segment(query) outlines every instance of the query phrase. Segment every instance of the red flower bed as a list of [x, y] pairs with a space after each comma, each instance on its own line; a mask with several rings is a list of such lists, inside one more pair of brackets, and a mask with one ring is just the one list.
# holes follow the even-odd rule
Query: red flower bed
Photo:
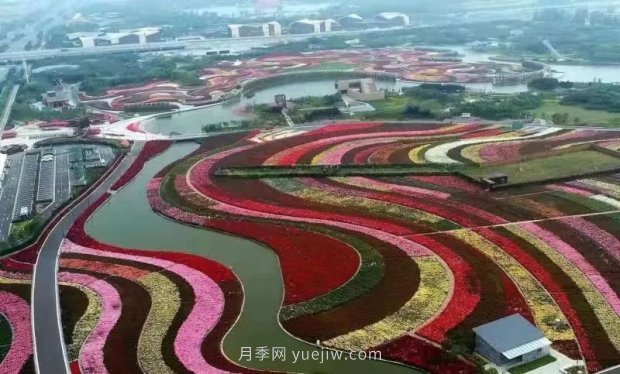
[[166, 151], [173, 143], [172, 141], [164, 140], [148, 141], [141, 152], [126, 172], [114, 184], [111, 188], [113, 190], [118, 190], [131, 181], [143, 168], [145, 163], [152, 158]]
[[79, 366], [79, 362], [77, 360], [71, 362], [70, 365], [71, 374], [81, 374], [81, 370]]
[[382, 351], [382, 358], [401, 362], [417, 366], [426, 370], [431, 373], [442, 374], [472, 374], [476, 372], [474, 365], [468, 362], [463, 361], [450, 355], [440, 348], [430, 344], [418, 338], [407, 335], [385, 345], [372, 349]]
[[398, 235], [413, 234], [411, 230], [396, 220], [390, 220], [373, 218], [371, 214], [361, 210], [347, 209], [339, 207], [337, 211], [332, 207], [317, 203], [311, 203], [305, 200], [284, 194], [257, 180], [233, 180], [222, 178], [215, 180], [210, 175], [217, 167], [212, 160], [206, 160], [198, 164], [192, 171], [190, 175], [191, 182], [201, 193], [218, 201], [256, 211], [281, 215], [317, 219], [326, 219], [354, 224], [380, 230]]
[[506, 132], [506, 130], [502, 129], [489, 129], [487, 130], [477, 131], [462, 135], [462, 139], [469, 139], [474, 138], [489, 137], [496, 136], [502, 134]]
[[[225, 309], [217, 324], [202, 342], [202, 353], [209, 364], [228, 372], [236, 372], [251, 373], [255, 370], [239, 367], [224, 356], [220, 348], [224, 337], [236, 321], [243, 302], [242, 288], [237, 278], [230, 269], [219, 263], [194, 255], [182, 253], [125, 249], [101, 243], [88, 236], [84, 230], [84, 225], [90, 216], [95, 211], [109, 198], [110, 194], [105, 194], [91, 205], [76, 221], [69, 231], [67, 238], [77, 244], [94, 249], [114, 253], [119, 253], [149, 257], [166, 260], [185, 265], [201, 272], [216, 282], [224, 292], [225, 300]], [[71, 370], [80, 370], [77, 366], [72, 363]]]
[[273, 249], [279, 257], [285, 285], [285, 305], [306, 301], [326, 293], [341, 286], [354, 276], [359, 266], [359, 258], [356, 251], [348, 245], [336, 239], [320, 234], [288, 226], [281, 226], [273, 224], [245, 221], [241, 223], [231, 220], [210, 220], [207, 227], [256, 240]]
[[[580, 319], [580, 316], [573, 307], [568, 294], [562, 288], [558, 282], [550, 272], [535, 258], [525, 251], [518, 245], [507, 237], [491, 229], [485, 228], [480, 228], [475, 231], [494, 243], [519, 262], [534, 275], [534, 276], [553, 297], [553, 298], [569, 321], [579, 341], [584, 357], [588, 364], [589, 370], [594, 370], [601, 369], [595, 354], [592, 348], [590, 340], [586, 331]], [[581, 313], [587, 313], [582, 310]]]
[[432, 237], [419, 236], [415, 237], [415, 241], [427, 247], [440, 256], [448, 265], [451, 270], [454, 277], [454, 285], [453, 294], [448, 304], [438, 317], [434, 318], [429, 324], [420, 329], [417, 333], [419, 335], [439, 343], [444, 341], [447, 332], [454, 328], [472, 313], [481, 298], [479, 281], [469, 264], [456, 254], [451, 249], [432, 239]]

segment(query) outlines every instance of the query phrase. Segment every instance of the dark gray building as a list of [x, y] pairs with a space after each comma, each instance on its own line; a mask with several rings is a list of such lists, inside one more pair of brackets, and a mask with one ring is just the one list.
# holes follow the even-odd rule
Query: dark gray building
[[545, 337], [541, 331], [519, 314], [515, 314], [472, 329], [476, 335], [475, 345], [475, 352], [484, 357], [496, 365], [504, 368], [508, 368], [530, 362], [549, 355], [550, 351], [551, 341]]

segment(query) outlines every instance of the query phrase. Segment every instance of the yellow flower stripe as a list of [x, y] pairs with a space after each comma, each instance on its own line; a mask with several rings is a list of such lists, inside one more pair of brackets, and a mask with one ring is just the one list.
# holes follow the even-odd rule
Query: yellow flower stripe
[[[467, 124], [455, 124], [450, 126], [444, 127], [435, 135], [419, 136], [400, 136], [392, 138], [381, 137], [377, 137], [378, 142], [384, 139], [390, 139], [393, 141], [399, 139], [404, 142], [409, 139], [418, 141], [429, 140], [435, 140], [440, 139], [446, 136], [445, 133], [467, 126]], [[358, 139], [342, 143], [328, 148], [319, 153], [312, 159], [311, 164], [315, 165], [324, 163], [324, 159], [330, 154], [342, 148], [348, 148], [352, 144], [366, 144], [368, 140], [373, 138], [373, 134], [371, 132], [366, 138]], [[266, 160], [268, 161], [263, 164], [268, 165], [274, 164], [272, 161]], [[420, 163], [426, 163], [422, 157]], [[429, 147], [433, 144], [429, 144], [424, 147]], [[411, 131], [415, 131], [415, 128], [411, 128]], [[411, 158], [411, 152], [410, 154], [410, 160]], [[414, 161], [413, 161], [414, 163], [419, 163]]]
[[325, 345], [345, 350], [365, 350], [395, 339], [415, 330], [439, 312], [449, 294], [452, 283], [451, 276], [443, 263], [435, 257], [418, 257], [414, 259], [420, 269], [420, 284], [418, 290], [404, 306], [395, 313], [378, 322], [365, 327], [323, 342]]
[[466, 147], [461, 151], [461, 156], [476, 163], [482, 163], [486, 162], [480, 155], [481, 150], [485, 147], [488, 146], [488, 143], [484, 143], [482, 144], [477, 144]]
[[424, 157], [424, 152], [434, 144], [426, 144], [414, 148], [410, 150], [408, 154], [408, 158], [415, 164], [426, 164], [427, 162], [425, 158]]
[[70, 362], [79, 358], [79, 354], [82, 346], [95, 327], [101, 316], [102, 310], [102, 305], [101, 300], [98, 294], [92, 290], [79, 284], [69, 283], [62, 283], [65, 285], [76, 288], [85, 294], [88, 300], [88, 305], [86, 310], [80, 319], [75, 324], [72, 336], [72, 344], [67, 347], [67, 353]]
[[544, 241], [540, 239], [526, 230], [516, 225], [512, 225], [505, 227], [508, 231], [522, 238], [534, 246], [543, 253], [562, 269], [562, 271], [568, 275], [582, 291], [583, 294], [601, 323], [612, 343], [618, 349], [620, 349], [620, 319], [603, 296], [596, 289], [592, 283], [583, 273], [561, 254]]
[[159, 273], [152, 273], [138, 280], [149, 293], [151, 298], [151, 307], [139, 340], [138, 347], [138, 361], [142, 370], [147, 373], [173, 373], [172, 369], [167, 366], [162, 355], [162, 347], [164, 338], [171, 325], [174, 318], [180, 307], [181, 300], [177, 287], [172, 281], [165, 276]]
[[575, 339], [574, 331], [570, 328], [561, 331], [557, 331], [544, 322], [547, 321], [558, 321], [563, 325], [568, 326], [568, 322], [564, 314], [554, 301], [549, 294], [532, 275], [529, 271], [522, 266], [517, 260], [507, 254], [499, 247], [485, 238], [470, 230], [457, 230], [450, 233], [455, 237], [479, 250], [501, 267], [511, 278], [524, 296], [531, 309], [536, 323], [543, 331], [546, 336], [553, 341], [564, 340], [571, 340]]
[[[481, 150], [486, 147], [494, 144], [498, 142], [485, 142], [487, 143], [476, 144], [465, 147], [461, 152], [461, 156], [472, 161], [476, 163], [483, 163], [488, 162], [480, 156]], [[523, 135], [517, 131], [513, 131], [489, 137], [483, 137], [479, 138], [482, 142], [486, 139], [492, 139], [497, 137], [501, 137], [501, 140], [506, 140], [510, 141], [514, 139], [518, 138]]]
[[311, 187], [307, 187], [296, 191], [284, 191], [284, 192], [300, 198], [337, 206], [346, 206], [354, 208], [360, 208], [375, 214], [385, 214], [409, 221], [420, 221], [435, 224], [441, 222], [449, 222], [441, 217], [419, 210], [391, 203], [383, 202], [383, 201], [342, 194], [335, 194]]

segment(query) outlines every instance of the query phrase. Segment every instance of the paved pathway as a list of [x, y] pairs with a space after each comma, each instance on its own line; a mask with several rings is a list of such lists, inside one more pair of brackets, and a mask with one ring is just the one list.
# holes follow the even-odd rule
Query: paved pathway
[[128, 156], [123, 159], [116, 169], [93, 191], [60, 220], [45, 239], [35, 265], [31, 300], [32, 310], [32, 320], [34, 347], [34, 356], [36, 372], [40, 374], [53, 374], [70, 373], [62, 331], [60, 315], [58, 280], [57, 276], [60, 247], [61, 243], [69, 229], [75, 221], [88, 207], [108, 190], [112, 185], [131, 165], [143, 147], [143, 143], [136, 143]]

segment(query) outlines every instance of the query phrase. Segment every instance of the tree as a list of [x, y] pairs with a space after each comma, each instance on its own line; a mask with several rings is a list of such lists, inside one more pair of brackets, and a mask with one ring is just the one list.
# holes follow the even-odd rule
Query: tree
[[529, 82], [528, 83], [528, 87], [532, 89], [538, 90], [549, 91], [553, 90], [559, 87], [559, 80], [555, 78], [548, 78], [544, 77], [546, 78], [538, 78], [534, 79]]

